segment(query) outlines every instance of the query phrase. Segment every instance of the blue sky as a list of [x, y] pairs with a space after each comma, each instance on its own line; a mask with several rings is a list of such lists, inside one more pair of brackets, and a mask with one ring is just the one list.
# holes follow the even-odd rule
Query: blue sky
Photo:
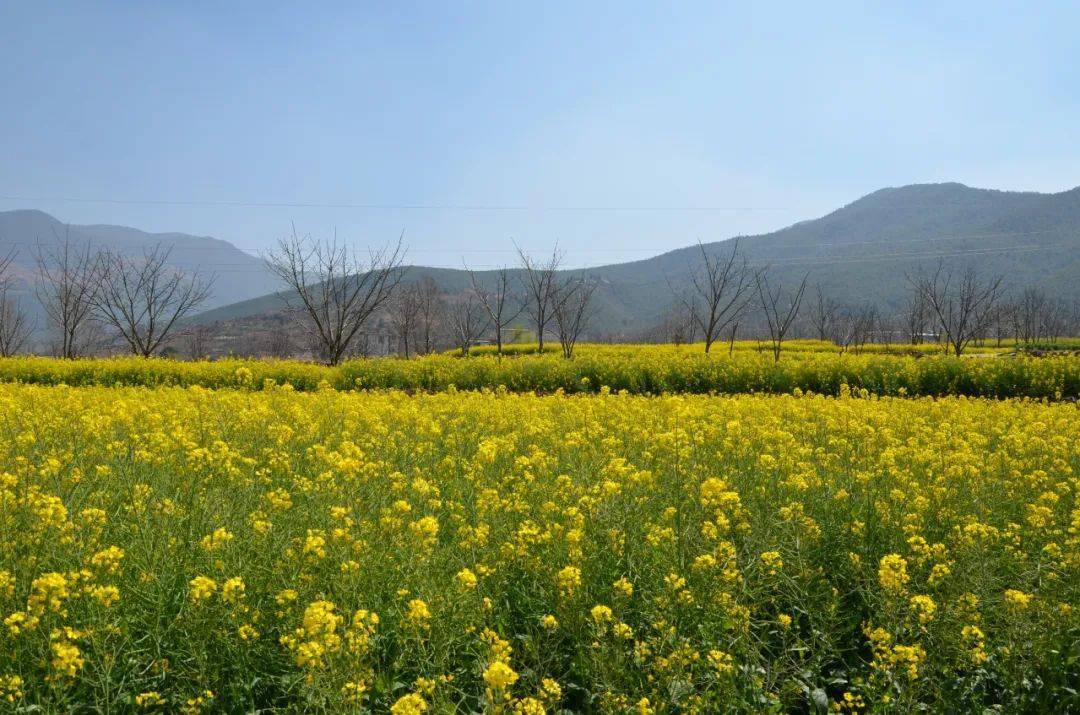
[[[0, 197], [0, 210], [37, 207], [73, 223], [111, 223], [213, 235], [255, 252], [295, 225], [302, 232], [338, 235], [358, 244], [383, 244], [405, 231], [411, 261], [431, 265], [488, 267], [512, 260], [512, 239], [530, 250], [548, 250], [557, 239], [572, 265], [592, 265], [641, 258], [692, 243], [773, 229], [825, 213], [878, 187], [953, 180], [988, 188], [1058, 191], [1080, 184], [1080, 6], [1075, 3], [730, 3], [286, 3], [48, 3], [0, 1]], [[363, 204], [372, 208], [250, 205], [246, 204]], [[112, 203], [60, 201], [56, 199], [105, 199]]]

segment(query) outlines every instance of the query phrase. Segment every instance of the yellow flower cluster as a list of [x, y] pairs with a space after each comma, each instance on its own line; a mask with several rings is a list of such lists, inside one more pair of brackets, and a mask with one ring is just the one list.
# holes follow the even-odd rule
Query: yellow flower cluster
[[191, 580], [189, 584], [189, 591], [190, 599], [196, 603], [207, 600], [213, 596], [217, 590], [217, 583], [212, 579], [205, 576], [198, 576]]
[[906, 560], [898, 554], [889, 554], [881, 558], [878, 573], [878, 579], [881, 586], [886, 592], [895, 593], [902, 592], [909, 579]]
[[281, 643], [294, 653], [296, 664], [302, 668], [320, 668], [324, 663], [324, 658], [339, 648], [342, 642], [338, 629], [344, 619], [337, 613], [335, 604], [324, 600], [311, 602], [304, 611], [301, 625], [292, 634], [281, 636]]

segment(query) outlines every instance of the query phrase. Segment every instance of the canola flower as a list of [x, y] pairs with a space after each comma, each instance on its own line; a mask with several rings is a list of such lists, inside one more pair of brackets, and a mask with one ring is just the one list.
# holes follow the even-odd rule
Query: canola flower
[[256, 365], [241, 386], [70, 387], [0, 384], [0, 640], [0, 702], [5, 709], [207, 712], [251, 708], [288, 712], [365, 710], [404, 713], [495, 710], [506, 712], [713, 712], [733, 705], [744, 710], [917, 711], [1069, 711], [1078, 707], [1070, 689], [1080, 675], [1070, 655], [1080, 623], [1080, 419], [1069, 401], [881, 398], [854, 390], [834, 399], [815, 395], [632, 396], [590, 380], [589, 394], [541, 396], [502, 390], [411, 395], [392, 391], [301, 390], [262, 384]]
[[192, 602], [197, 603], [208, 600], [217, 590], [217, 583], [212, 579], [205, 576], [198, 576], [189, 581], [189, 595]]
[[135, 696], [134, 701], [136, 706], [143, 709], [151, 709], [165, 704], [165, 700], [159, 692], [155, 691], [146, 691]]
[[1004, 599], [1007, 605], [1013, 609], [1018, 610], [1023, 610], [1027, 609], [1031, 602], [1033, 597], [1032, 595], [1015, 589], [1007, 589], [1004, 593]]
[[456, 574], [456, 579], [463, 589], [473, 589], [477, 587], [478, 583], [478, 579], [475, 573], [470, 568], [464, 568]]
[[431, 617], [431, 613], [427, 604], [422, 599], [411, 599], [408, 603], [405, 618], [411, 624], [420, 628], [427, 628]]
[[59, 675], [66, 676], [70, 678], [74, 677], [83, 666], [85, 661], [78, 646], [68, 640], [61, 638], [51, 644], [52, 656], [51, 664], [55, 672]]
[[881, 559], [878, 572], [878, 579], [883, 591], [894, 593], [903, 591], [909, 579], [906, 560], [898, 554], [888, 554]]
[[514, 684], [518, 680], [519, 676], [510, 666], [503, 662], [499, 661], [495, 661], [486, 668], [482, 677], [489, 687], [495, 690], [502, 690]]
[[411, 693], [401, 697], [394, 702], [390, 709], [391, 715], [421, 715], [428, 711], [428, 705], [421, 695], [415, 693]]
[[12, 704], [22, 699], [24, 693], [23, 689], [24, 683], [21, 677], [17, 675], [4, 675], [0, 677], [0, 699], [10, 704]]

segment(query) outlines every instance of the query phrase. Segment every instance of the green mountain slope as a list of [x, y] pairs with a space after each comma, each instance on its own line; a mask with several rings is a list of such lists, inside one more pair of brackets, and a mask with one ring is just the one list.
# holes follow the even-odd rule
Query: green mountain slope
[[[811, 285], [818, 285], [836, 300], [853, 303], [872, 301], [887, 313], [900, 307], [908, 291], [905, 275], [943, 259], [950, 263], [971, 263], [986, 273], [1003, 273], [1009, 286], [1041, 285], [1049, 292], [1074, 301], [1080, 299], [1080, 188], [1055, 194], [986, 190], [950, 183], [914, 185], [877, 191], [818, 219], [801, 222], [772, 233], [737, 238], [741, 249], [756, 266], [766, 266], [783, 282], [797, 282], [809, 271]], [[654, 325], [672, 301], [671, 287], [684, 286], [700, 254], [696, 245], [643, 260], [576, 271], [594, 276], [601, 282], [594, 332], [634, 334]], [[283, 302], [280, 295], [274, 294], [214, 309], [198, 316], [198, 322], [211, 322], [279, 311]], [[408, 281], [431, 277], [448, 293], [466, 290], [469, 279], [464, 271], [415, 266], [409, 268]], [[728, 241], [705, 245], [707, 249], [724, 248]], [[480, 272], [481, 279], [489, 279], [492, 274]]]

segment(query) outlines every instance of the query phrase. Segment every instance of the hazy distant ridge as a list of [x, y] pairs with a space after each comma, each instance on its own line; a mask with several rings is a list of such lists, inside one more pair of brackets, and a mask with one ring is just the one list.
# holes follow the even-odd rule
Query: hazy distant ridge
[[[796, 281], [809, 270], [812, 285], [821, 285], [834, 299], [852, 303], [874, 301], [886, 312], [900, 305], [907, 291], [905, 274], [943, 258], [952, 262], [975, 262], [985, 273], [1005, 273], [1007, 284], [1018, 287], [1038, 283], [1046, 292], [1080, 300], [1080, 188], [1054, 194], [977, 189], [955, 183], [914, 185], [877, 190], [823, 217], [805, 221], [771, 233], [741, 237], [740, 244], [754, 264], [769, 265], [782, 281]], [[219, 239], [178, 234], [153, 234], [118, 226], [70, 226], [71, 237], [130, 251], [158, 242], [174, 247], [173, 262], [180, 267], [219, 273], [209, 310], [196, 318], [203, 323], [280, 311], [282, 303], [276, 284], [259, 259]], [[599, 311], [594, 327], [605, 333], [633, 334], [654, 325], [671, 301], [671, 286], [683, 285], [699, 250], [694, 245], [646, 259], [582, 270], [602, 280], [597, 296]], [[64, 235], [65, 225], [38, 210], [0, 213], [0, 255], [16, 247], [21, 270], [32, 279], [32, 248], [36, 240], [49, 241]], [[469, 277], [463, 270], [410, 267], [408, 281], [431, 276], [449, 293], [467, 289]]]
[[27, 290], [36, 278], [34, 254], [36, 245], [51, 246], [68, 236], [74, 245], [83, 246], [88, 241], [95, 245], [130, 254], [138, 254], [145, 247], [160, 244], [171, 248], [170, 264], [189, 271], [197, 269], [207, 274], [216, 273], [217, 279], [207, 306], [211, 308], [230, 304], [267, 293], [275, 289], [277, 284], [268, 273], [261, 259], [240, 250], [228, 242], [210, 237], [173, 233], [149, 233], [130, 227], [107, 225], [66, 225], [49, 214], [35, 210], [0, 211], [0, 256], [7, 256], [10, 250], [15, 252], [15, 270]]
[[[809, 270], [812, 284], [819, 284], [837, 300], [849, 302], [874, 301], [887, 311], [901, 304], [908, 289], [904, 274], [942, 258], [956, 262], [975, 262], [984, 272], [1004, 272], [1008, 284], [1022, 287], [1036, 282], [1052, 293], [1080, 300], [1080, 188], [1055, 194], [977, 189], [955, 183], [914, 185], [878, 190], [820, 218], [804, 221], [771, 233], [741, 237], [740, 244], [752, 261], [760, 265], [770, 264], [783, 281], [796, 281]], [[677, 286], [686, 283], [689, 265], [699, 257], [696, 245], [647, 259], [587, 269], [604, 282], [598, 297], [603, 306], [595, 325], [604, 331], [633, 333], [653, 325], [672, 299], [669, 284]], [[280, 306], [280, 297], [266, 296], [207, 312], [199, 320], [210, 321], [276, 311]], [[465, 290], [468, 276], [461, 270], [412, 267], [409, 279], [431, 276], [450, 292]]]

